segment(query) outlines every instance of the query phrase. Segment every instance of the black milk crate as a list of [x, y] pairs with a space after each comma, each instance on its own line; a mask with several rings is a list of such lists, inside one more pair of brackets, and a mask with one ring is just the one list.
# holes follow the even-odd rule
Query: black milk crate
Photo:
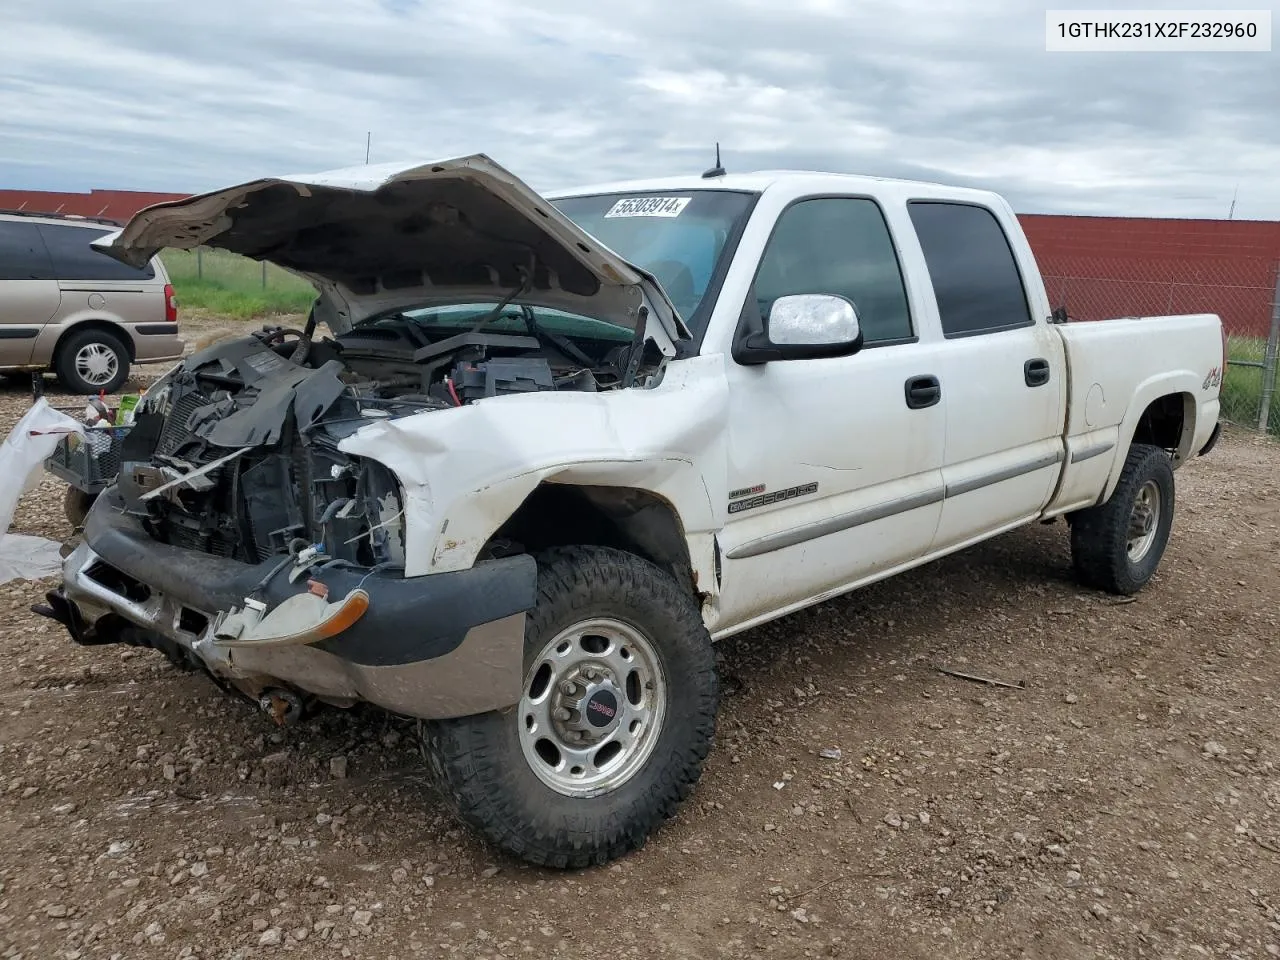
[[60, 440], [52, 455], [44, 461], [46, 469], [71, 485], [89, 494], [97, 494], [114, 482], [120, 467], [120, 445], [132, 426], [86, 428], [84, 435], [69, 434]]

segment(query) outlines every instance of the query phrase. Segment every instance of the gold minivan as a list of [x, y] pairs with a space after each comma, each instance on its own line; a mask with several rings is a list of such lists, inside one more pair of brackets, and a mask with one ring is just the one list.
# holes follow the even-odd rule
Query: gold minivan
[[184, 348], [178, 333], [177, 302], [166, 272], [158, 256], [139, 270], [92, 249], [90, 242], [116, 229], [112, 222], [65, 216], [0, 212], [0, 373], [51, 370], [68, 391], [84, 394], [116, 391], [126, 382], [131, 364], [179, 360]]

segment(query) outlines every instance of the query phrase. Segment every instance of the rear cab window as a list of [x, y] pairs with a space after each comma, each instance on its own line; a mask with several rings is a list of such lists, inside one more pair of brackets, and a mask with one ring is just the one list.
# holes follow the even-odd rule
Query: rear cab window
[[908, 211], [922, 249], [934, 291], [944, 336], [954, 338], [992, 333], [1034, 325], [1024, 282], [1006, 234], [994, 213], [983, 206], [947, 201], [910, 201]]
[[62, 281], [86, 281], [137, 282], [154, 280], [155, 271], [151, 263], [142, 268], [136, 268], [122, 263], [91, 247], [90, 242], [107, 234], [110, 230], [79, 226], [40, 224], [39, 231], [52, 259], [55, 276]]

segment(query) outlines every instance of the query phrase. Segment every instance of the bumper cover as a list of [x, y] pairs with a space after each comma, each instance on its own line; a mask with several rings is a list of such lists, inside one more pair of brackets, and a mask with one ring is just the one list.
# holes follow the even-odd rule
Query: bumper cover
[[255, 697], [270, 687], [289, 686], [335, 702], [368, 701], [398, 713], [430, 719], [463, 716], [506, 707], [518, 701], [523, 673], [524, 616], [536, 597], [536, 564], [530, 556], [520, 556], [485, 562], [466, 570], [406, 578], [353, 567], [317, 567], [309, 573], [339, 597], [358, 587], [369, 595], [368, 611], [342, 633], [311, 644], [287, 646], [264, 643], [235, 647], [216, 641], [213, 629], [221, 616], [244, 605], [246, 597], [267, 580], [257, 594], [271, 611], [289, 597], [306, 592], [306, 577], [291, 583], [287, 568], [271, 576], [280, 558], [250, 565], [153, 541], [136, 519], [121, 512], [117, 492], [111, 488], [99, 498], [86, 521], [84, 540], [64, 562], [63, 585], [50, 596], [50, 606], [79, 643], [127, 642], [137, 627], [184, 647], [213, 672]]

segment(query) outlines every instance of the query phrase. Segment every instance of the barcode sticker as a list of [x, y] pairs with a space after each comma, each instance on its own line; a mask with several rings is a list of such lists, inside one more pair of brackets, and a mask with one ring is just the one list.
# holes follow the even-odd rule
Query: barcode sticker
[[658, 217], [673, 218], [679, 216], [691, 200], [691, 197], [638, 197], [618, 200], [606, 214], [604, 218], [633, 217]]

